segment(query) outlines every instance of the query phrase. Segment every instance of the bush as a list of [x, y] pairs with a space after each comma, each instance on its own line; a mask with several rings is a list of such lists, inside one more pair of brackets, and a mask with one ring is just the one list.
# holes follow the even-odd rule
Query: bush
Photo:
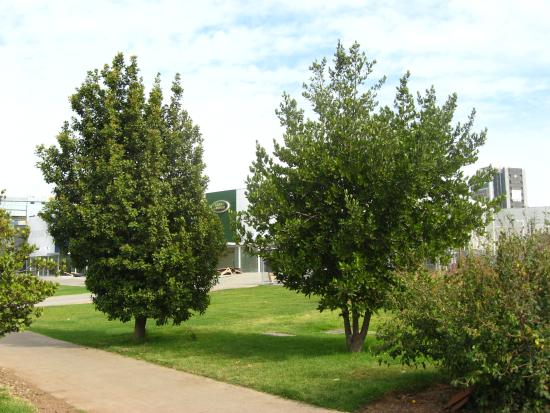
[[404, 288], [394, 297], [395, 317], [378, 330], [378, 337], [383, 341], [377, 351], [386, 353], [408, 365], [422, 365], [428, 360], [448, 371], [454, 385], [473, 388], [473, 401], [478, 411], [523, 412], [547, 411], [550, 405], [549, 381], [550, 367], [549, 337], [550, 329], [550, 234], [538, 232], [523, 236], [502, 235], [498, 243], [496, 255], [488, 253], [463, 259], [456, 271], [440, 274], [419, 273], [410, 278], [403, 277]]
[[28, 233], [28, 228], [13, 228], [9, 214], [0, 208], [0, 337], [8, 333], [18, 331], [25, 327], [29, 326], [34, 318], [40, 316], [41, 308], [35, 308], [35, 304], [54, 293], [56, 288], [54, 284], [40, 280], [33, 275], [21, 272], [25, 262], [34, 248], [27, 243]]

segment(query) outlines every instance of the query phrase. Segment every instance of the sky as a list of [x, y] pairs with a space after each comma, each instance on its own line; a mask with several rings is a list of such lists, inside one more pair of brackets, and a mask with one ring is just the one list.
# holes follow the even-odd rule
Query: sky
[[331, 58], [339, 40], [347, 47], [357, 40], [369, 58], [377, 60], [373, 78], [388, 77], [380, 96], [381, 103], [391, 103], [399, 78], [409, 69], [411, 76], [410, 88], [415, 91], [435, 86], [440, 103], [452, 92], [458, 93], [457, 121], [464, 121], [473, 107], [477, 110], [475, 130], [488, 129], [488, 138], [476, 164], [466, 169], [467, 174], [484, 165], [525, 168], [528, 206], [550, 206], [550, 141], [550, 2], [544, 0], [370, 1], [339, 0], [229, 1], [100, 1], [20, 1], [0, 0], [0, 186], [10, 196], [48, 197], [51, 190], [36, 167], [35, 147], [40, 144], [53, 145], [62, 124], [72, 116], [68, 98], [83, 81], [87, 72], [110, 62], [117, 52], [136, 56], [146, 85], [160, 72], [166, 91], [176, 73], [181, 73], [184, 90], [184, 106], [202, 130], [210, 191], [243, 187], [255, 150], [256, 141], [269, 148], [283, 133], [275, 114], [284, 91], [300, 99], [302, 85], [310, 76], [308, 68], [315, 59]]

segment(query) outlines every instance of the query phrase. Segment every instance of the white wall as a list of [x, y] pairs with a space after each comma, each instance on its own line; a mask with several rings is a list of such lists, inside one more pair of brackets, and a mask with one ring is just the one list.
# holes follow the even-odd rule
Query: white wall
[[246, 210], [249, 204], [249, 202], [245, 194], [246, 189], [242, 188], [240, 189], [236, 189], [236, 201], [235, 210], [237, 211], [241, 211]]
[[40, 256], [44, 256], [56, 253], [55, 252], [55, 245], [53, 239], [48, 232], [46, 222], [37, 216], [28, 216], [28, 225], [30, 229], [29, 239], [28, 242], [33, 245], [38, 249], [32, 253], [30, 257]]
[[474, 249], [482, 249], [488, 245], [494, 245], [493, 242], [497, 240], [501, 232], [510, 232], [520, 234], [524, 234], [528, 232], [531, 225], [534, 225], [534, 229], [540, 230], [549, 229], [550, 223], [550, 207], [529, 207], [525, 208], [505, 208], [500, 210], [495, 216], [494, 220], [486, 229], [486, 234], [482, 236], [473, 235], [470, 246]]

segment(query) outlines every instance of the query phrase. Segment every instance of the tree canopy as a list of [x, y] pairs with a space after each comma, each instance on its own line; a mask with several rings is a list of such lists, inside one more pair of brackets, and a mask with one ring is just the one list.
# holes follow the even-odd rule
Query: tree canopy
[[340, 310], [344, 323], [348, 350], [361, 351], [372, 313], [384, 307], [390, 290], [396, 285], [396, 274], [448, 255], [450, 249], [460, 247], [468, 242], [472, 231], [484, 227], [495, 204], [488, 201], [474, 198], [475, 192], [491, 179], [492, 170], [484, 170], [469, 178], [463, 174], [462, 168], [476, 161], [479, 147], [485, 142], [487, 132], [473, 133], [474, 110], [465, 123], [452, 124], [458, 98], [453, 94], [439, 107], [433, 87], [415, 98], [408, 89], [409, 73], [401, 78], [392, 107], [378, 105], [377, 94], [386, 79], [371, 82], [370, 78], [375, 62], [369, 61], [356, 42], [348, 51], [339, 42], [331, 67], [325, 59], [312, 63], [310, 81], [304, 85], [303, 97], [311, 104], [312, 117], [308, 119], [296, 100], [285, 94], [277, 114], [284, 131], [282, 143], [275, 142], [272, 156], [259, 144], [247, 183], [248, 210], [240, 215], [240, 234], [249, 248], [256, 250], [269, 261], [278, 278], [287, 288], [320, 298], [319, 309]]
[[57, 138], [58, 146], [40, 146], [37, 150], [40, 159], [39, 165], [47, 182], [53, 184], [55, 197], [46, 206], [42, 216], [49, 223], [49, 231], [78, 268], [87, 268], [86, 285], [94, 295], [94, 303], [98, 309], [107, 313], [110, 318], [125, 321], [135, 318], [135, 336], [144, 337], [147, 318], [155, 319], [159, 325], [171, 320], [177, 324], [188, 319], [195, 312], [203, 313], [209, 304], [208, 292], [217, 279], [216, 263], [224, 244], [219, 220], [209, 208], [204, 197], [207, 181], [204, 171], [201, 133], [182, 106], [182, 90], [179, 74], [173, 81], [169, 103], [165, 103], [158, 75], [147, 98], [135, 56], [127, 65], [122, 54], [118, 54], [109, 66], [89, 72], [84, 82], [69, 99], [74, 115], [71, 122], [66, 122]]

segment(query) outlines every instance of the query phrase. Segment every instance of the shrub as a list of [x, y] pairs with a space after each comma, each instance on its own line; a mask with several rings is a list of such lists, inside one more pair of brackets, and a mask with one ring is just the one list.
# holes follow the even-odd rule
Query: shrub
[[550, 363], [549, 340], [550, 330], [550, 233], [537, 232], [526, 235], [501, 235], [496, 254], [487, 253], [464, 258], [456, 271], [439, 274], [420, 272], [409, 278], [403, 277], [404, 288], [394, 298], [395, 317], [378, 330], [378, 337], [383, 341], [377, 351], [387, 353], [394, 358], [400, 357], [403, 364], [419, 366], [430, 360], [448, 372], [454, 385], [473, 388], [473, 402], [479, 411], [522, 412], [547, 411], [550, 401], [549, 385]]

